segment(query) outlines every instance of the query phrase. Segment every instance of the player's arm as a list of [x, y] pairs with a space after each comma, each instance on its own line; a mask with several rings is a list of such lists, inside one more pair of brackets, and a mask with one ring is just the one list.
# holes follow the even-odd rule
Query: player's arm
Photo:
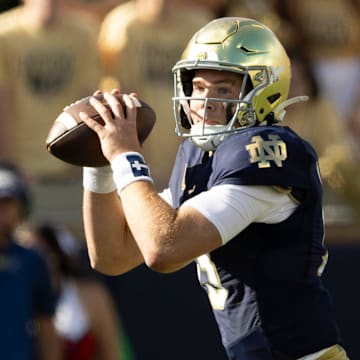
[[176, 211], [170, 205], [157, 195], [151, 183], [138, 181], [124, 188], [121, 192], [121, 197], [127, 222], [145, 258], [146, 264], [156, 271], [164, 272], [175, 271], [194, 259], [219, 247], [231, 240], [253, 222], [274, 223], [282, 222], [294, 212], [298, 205], [287, 194], [269, 186], [219, 185], [201, 193], [183, 203]]
[[[84, 217], [87, 241], [93, 265], [100, 271], [113, 274], [117, 274], [125, 272], [144, 261], [153, 270], [163, 272], [171, 272], [182, 268], [198, 256], [208, 252], [220, 246], [221, 242], [220, 234], [213, 224], [192, 207], [182, 206], [179, 210], [175, 210], [160, 197], [150, 183], [140, 181], [130, 185], [122, 191], [122, 202], [112, 196], [115, 194], [102, 195], [85, 192], [84, 197]], [[91, 218], [98, 211], [92, 212], [91, 209], [107, 209], [112, 209], [107, 217], [98, 216]], [[123, 203], [125, 210], [118, 209]], [[125, 223], [123, 215], [127, 218]], [[114, 199], [117, 204], [113, 203]]]
[[223, 245], [219, 231], [212, 223], [196, 209], [185, 204], [178, 209], [175, 209], [160, 197], [151, 183], [143, 181], [136, 181], [123, 189], [121, 192], [121, 198], [127, 223], [144, 257], [146, 264], [155, 271], [164, 272], [173, 272], [185, 266], [202, 254], [207, 253]]
[[[159, 196], [152, 183], [146, 181], [135, 181], [121, 190], [117, 186], [117, 190], [121, 195], [120, 199], [115, 192], [106, 194], [98, 194], [85, 190], [83, 206], [84, 222], [86, 239], [92, 264], [97, 270], [110, 274], [118, 274], [123, 273], [140, 264], [144, 261], [147, 265], [155, 270], [165, 272], [174, 271], [186, 265], [199, 255], [210, 251], [221, 245], [220, 235], [215, 226], [205, 217], [191, 207], [183, 206], [177, 211]], [[131, 153], [140, 154], [142, 150], [137, 137], [136, 120], [136, 108], [130, 97], [123, 95], [127, 108], [127, 116], [125, 117], [121, 106], [115, 96], [105, 94], [114, 115], [113, 117], [103, 104], [94, 97], [91, 102], [97, 111], [105, 121], [105, 126], [101, 125], [85, 114], [81, 114], [83, 121], [97, 133], [100, 139], [103, 152], [110, 162], [119, 155]], [[124, 181], [127, 177], [120, 168], [119, 182]]]
[[210, 251], [221, 245], [221, 241], [219, 233], [213, 224], [199, 212], [190, 206], [183, 206], [177, 211], [159, 196], [151, 183], [144, 181], [137, 181], [125, 188], [121, 193], [121, 200], [116, 192], [105, 194], [98, 194], [84, 189], [83, 208], [83, 214], [86, 240], [92, 267], [104, 273], [114, 275], [126, 272], [144, 262], [151, 268], [157, 271], [166, 272], [174, 271], [186, 265], [199, 255]]
[[143, 257], [134, 240], [124, 217], [122, 206], [116, 191], [105, 194], [100, 194], [84, 189], [83, 200], [83, 215], [85, 235], [91, 266], [97, 270], [110, 275], [114, 275], [123, 273], [139, 265], [144, 262]]
[[[165, 196], [160, 197], [154, 192], [152, 184], [138, 181], [128, 186], [121, 193], [121, 197], [125, 211], [126, 220], [133, 233], [137, 243], [146, 260], [147, 265], [157, 271], [168, 272], [177, 270], [195, 258], [224, 244], [232, 239], [252, 222], [276, 223], [284, 220], [295, 211], [297, 204], [285, 193], [268, 186], [219, 185], [188, 200], [177, 210], [172, 209], [168, 204], [162, 200]], [[121, 264], [114, 261], [112, 271], [115, 273], [120, 270]], [[110, 243], [106, 243], [110, 252], [114, 252], [114, 246]], [[108, 260], [105, 254], [105, 263]]]

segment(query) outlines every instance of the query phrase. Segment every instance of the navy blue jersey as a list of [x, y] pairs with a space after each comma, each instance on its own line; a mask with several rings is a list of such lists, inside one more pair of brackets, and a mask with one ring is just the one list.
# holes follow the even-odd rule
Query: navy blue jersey
[[326, 261], [327, 253], [323, 244], [324, 230], [322, 211], [322, 187], [318, 172], [317, 156], [312, 147], [287, 127], [273, 126], [265, 126], [245, 129], [225, 139], [212, 154], [205, 153], [186, 139], [179, 149], [171, 178], [169, 183], [175, 207], [179, 207], [186, 199], [220, 184], [277, 186], [289, 190], [300, 203], [294, 213], [285, 221], [275, 224], [253, 223], [225, 245], [198, 259], [200, 281], [207, 291], [212, 304], [225, 347], [229, 347], [261, 324], [273, 353], [292, 359], [312, 353], [339, 342], [338, 330], [333, 314], [330, 296], [322, 284], [320, 276]]

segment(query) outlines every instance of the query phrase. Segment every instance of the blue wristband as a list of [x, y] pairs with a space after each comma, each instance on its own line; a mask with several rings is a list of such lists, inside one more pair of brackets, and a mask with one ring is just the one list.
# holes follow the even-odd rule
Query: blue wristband
[[115, 157], [111, 163], [111, 167], [113, 171], [113, 178], [116, 185], [119, 196], [121, 192], [126, 186], [136, 181], [147, 181], [153, 183], [153, 180], [150, 175], [150, 170], [143, 157], [140, 153], [134, 152], [126, 152]]

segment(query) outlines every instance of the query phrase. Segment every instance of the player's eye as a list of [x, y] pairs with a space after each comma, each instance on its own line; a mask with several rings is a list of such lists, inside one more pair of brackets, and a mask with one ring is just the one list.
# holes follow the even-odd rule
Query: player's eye
[[224, 97], [229, 98], [233, 97], [233, 93], [234, 94], [232, 89], [227, 87], [221, 87], [218, 89], [218, 93], [219, 97]]
[[193, 88], [193, 95], [194, 93], [196, 94], [200, 94], [204, 92], [205, 91], [205, 87], [200, 85], [194, 85]]

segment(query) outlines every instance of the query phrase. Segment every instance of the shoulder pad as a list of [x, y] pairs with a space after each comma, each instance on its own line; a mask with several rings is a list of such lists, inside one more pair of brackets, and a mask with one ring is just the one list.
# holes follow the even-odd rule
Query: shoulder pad
[[212, 181], [216, 184], [224, 183], [248, 185], [269, 185], [292, 186], [304, 186], [307, 182], [306, 175], [308, 172], [307, 168], [311, 165], [316, 166], [316, 155], [310, 146], [288, 128], [277, 126], [265, 126], [246, 129], [225, 139], [215, 152], [214, 156]]

